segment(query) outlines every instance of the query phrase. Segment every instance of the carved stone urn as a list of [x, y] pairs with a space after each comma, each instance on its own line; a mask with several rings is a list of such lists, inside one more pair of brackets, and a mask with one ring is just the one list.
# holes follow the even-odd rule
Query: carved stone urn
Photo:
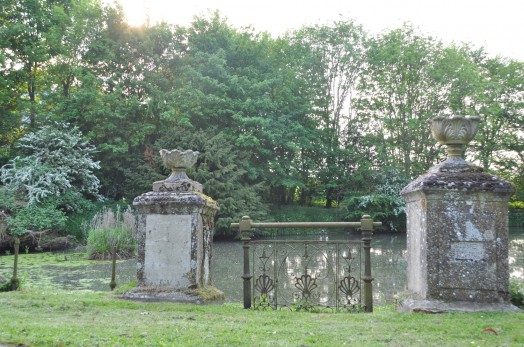
[[177, 149], [171, 151], [164, 149], [160, 150], [160, 155], [163, 161], [165, 167], [172, 170], [171, 175], [164, 181], [171, 182], [181, 179], [188, 179], [186, 174], [186, 170], [192, 167], [196, 163], [199, 153], [198, 151], [187, 150], [185, 151], [181, 151]]
[[186, 192], [191, 191], [202, 192], [202, 185], [188, 178], [186, 170], [190, 168], [196, 163], [199, 153], [200, 152], [189, 150], [183, 151], [176, 149], [172, 150], [160, 149], [160, 155], [163, 161], [165, 167], [171, 170], [171, 174], [167, 179], [153, 183], [153, 191], [165, 191]]
[[466, 145], [474, 138], [478, 130], [481, 118], [477, 116], [452, 116], [448, 117], [442, 116], [438, 116], [429, 120], [433, 136], [441, 144], [447, 146], [447, 151], [448, 157], [445, 166], [453, 165], [460, 166], [469, 166], [471, 165], [464, 160], [463, 156]]

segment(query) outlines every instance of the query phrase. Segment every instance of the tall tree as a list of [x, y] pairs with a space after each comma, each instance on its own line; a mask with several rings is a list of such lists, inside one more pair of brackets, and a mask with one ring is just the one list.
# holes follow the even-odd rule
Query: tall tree
[[437, 115], [447, 109], [448, 105], [441, 96], [445, 88], [435, 77], [439, 74], [435, 70], [438, 65], [439, 57], [438, 52], [442, 50], [442, 44], [428, 37], [421, 36], [411, 27], [406, 26], [380, 35], [371, 42], [364, 80], [360, 87], [364, 94], [359, 103], [359, 112], [372, 126], [369, 133], [372, 155], [375, 159], [375, 165], [389, 167], [401, 167], [404, 174], [414, 176], [427, 168], [428, 158], [434, 157], [437, 152], [426, 122], [429, 118]]
[[314, 112], [309, 116], [318, 119], [318, 125], [322, 132], [321, 141], [317, 144], [319, 151], [317, 176], [325, 193], [326, 207], [331, 207], [335, 199], [339, 200], [341, 191], [337, 193], [345, 177], [349, 174], [346, 164], [349, 154], [344, 145], [344, 134], [357, 131], [350, 122], [353, 112], [353, 100], [365, 62], [366, 46], [366, 36], [363, 28], [352, 21], [336, 21], [329, 25], [306, 27], [295, 33], [292, 40], [296, 44], [305, 48], [307, 53], [307, 59], [301, 59], [302, 67], [302, 75], [315, 91], [315, 97], [311, 100]]
[[11, 156], [14, 142], [22, 135], [24, 131], [22, 127], [22, 115], [18, 108], [18, 100], [20, 96], [20, 88], [18, 79], [16, 75], [9, 72], [4, 59], [2, 59], [0, 54], [0, 165], [4, 165]]
[[102, 12], [103, 16], [97, 20], [97, 11], [92, 21], [98, 24], [82, 53], [83, 65], [76, 70], [75, 79], [78, 85], [73, 92], [74, 97], [63, 98], [58, 117], [78, 125], [100, 150], [96, 158], [102, 162], [102, 191], [106, 196], [118, 199], [122, 197], [133, 198], [127, 194], [134, 191], [133, 187], [126, 186], [126, 178], [150, 150], [151, 145], [159, 135], [161, 127], [170, 125], [170, 106], [172, 102], [169, 97], [173, 87], [174, 74], [170, 65], [177, 52], [172, 48], [175, 43], [174, 32], [169, 26], [163, 23], [152, 26], [131, 27], [126, 23], [124, 13], [120, 7], [105, 7]]
[[483, 122], [480, 126], [475, 148], [477, 152], [475, 157], [485, 169], [502, 169], [507, 172], [518, 173], [518, 167], [524, 164], [522, 153], [524, 146], [524, 136], [522, 132], [524, 121], [524, 63], [496, 57], [492, 58], [482, 53], [477, 62], [480, 72], [481, 82], [471, 102], [477, 114], [483, 117]]
[[226, 137], [234, 141], [236, 147], [250, 154], [249, 159], [251, 163], [248, 174], [244, 178], [255, 184], [265, 180], [268, 187], [268, 199], [277, 202], [286, 203], [293, 200], [293, 192], [301, 183], [297, 168], [301, 146], [309, 146], [318, 137], [310, 134], [308, 128], [315, 129], [307, 115], [311, 109], [304, 82], [296, 77], [291, 58], [297, 57], [286, 39], [274, 40], [265, 33], [257, 34], [249, 30], [238, 30], [231, 27], [216, 13], [209, 17], [197, 18], [187, 32], [188, 49], [181, 58], [182, 63], [179, 71], [179, 87], [176, 92], [177, 112], [183, 120], [198, 129], [206, 129], [217, 124]]
[[[37, 116], [40, 112], [41, 105], [38, 101], [42, 95], [44, 82], [46, 78], [46, 66], [57, 54], [62, 44], [63, 34], [68, 21], [66, 13], [69, 9], [70, 1], [64, 0], [45, 1], [41, 0], [5, 0], [0, 6], [0, 35], [3, 39], [0, 42], [3, 57], [9, 66], [9, 74], [16, 74], [18, 79], [23, 82], [23, 92], [17, 92], [22, 98], [18, 104], [19, 108], [24, 109], [23, 113], [27, 115], [30, 127], [37, 128]], [[22, 83], [15, 86], [21, 87]]]
[[77, 1], [71, 1], [67, 12], [63, 11], [59, 8], [56, 9], [56, 15], [65, 24], [56, 35], [60, 35], [60, 44], [55, 50], [55, 56], [48, 66], [49, 73], [47, 93], [51, 95], [56, 94], [57, 98], [56, 103], [62, 98], [68, 98], [73, 87], [78, 85], [78, 80], [77, 75], [81, 72], [83, 65], [83, 60], [91, 43], [103, 27], [103, 8], [100, 0], [79, 0]]

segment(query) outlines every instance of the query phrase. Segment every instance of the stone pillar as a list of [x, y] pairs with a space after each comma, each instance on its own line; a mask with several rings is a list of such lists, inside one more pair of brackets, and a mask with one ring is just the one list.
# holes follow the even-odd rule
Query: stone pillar
[[480, 117], [435, 117], [430, 122], [434, 137], [442, 144], [448, 145], [448, 160], [435, 166], [404, 188], [401, 194], [406, 202], [407, 214], [408, 292], [402, 306], [404, 310], [437, 312], [442, 311], [510, 310], [519, 310], [510, 304], [508, 252], [508, 201], [514, 190], [512, 185], [498, 177], [485, 172], [479, 167], [465, 161], [462, 157], [464, 147], [475, 135], [480, 121]]
[[154, 182], [153, 190], [135, 198], [133, 204], [138, 212], [139, 224], [137, 271], [137, 289], [128, 294], [128, 298], [139, 299], [182, 301], [192, 301], [184, 295], [198, 289], [211, 287], [211, 261], [214, 218], [219, 206], [214, 200], [202, 193], [202, 185], [188, 178], [184, 171], [196, 163], [198, 152], [173, 150], [174, 151], [161, 150], [160, 152], [165, 166], [171, 169], [172, 173], [166, 180]]

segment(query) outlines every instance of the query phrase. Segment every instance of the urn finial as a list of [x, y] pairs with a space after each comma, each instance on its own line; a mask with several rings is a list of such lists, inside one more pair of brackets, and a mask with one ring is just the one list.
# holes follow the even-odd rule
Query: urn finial
[[429, 120], [433, 136], [440, 144], [447, 146], [447, 151], [448, 157], [446, 162], [455, 164], [456, 165], [469, 165], [463, 158], [465, 147], [475, 136], [482, 118], [475, 116], [459, 116], [455, 115], [450, 117], [442, 116], [438, 116]]
[[200, 183], [190, 180], [186, 174], [186, 170], [192, 167], [197, 161], [199, 153], [198, 151], [187, 150], [183, 151], [177, 149], [171, 150], [162, 149], [159, 153], [166, 168], [171, 169], [171, 173], [169, 177], [162, 181], [155, 182], [153, 185], [153, 191], [173, 191], [177, 192], [194, 191], [202, 192], [202, 186]]
[[196, 163], [199, 153], [198, 151], [187, 150], [185, 151], [181, 151], [177, 149], [172, 150], [160, 149], [160, 155], [163, 161], [165, 167], [172, 170], [171, 175], [164, 181], [169, 182], [173, 182], [182, 179], [188, 179], [186, 174], [186, 170], [192, 167]]

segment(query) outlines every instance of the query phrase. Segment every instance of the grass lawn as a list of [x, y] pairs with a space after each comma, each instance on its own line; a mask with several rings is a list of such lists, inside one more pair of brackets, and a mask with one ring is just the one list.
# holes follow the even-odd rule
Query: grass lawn
[[83, 291], [33, 290], [0, 293], [0, 344], [36, 346], [350, 346], [524, 346], [524, 314], [515, 313], [409, 314], [396, 312], [390, 307], [376, 307], [374, 313], [368, 314], [290, 312], [286, 311], [262, 311], [244, 310], [239, 304], [214, 305], [206, 306], [164, 303], [143, 303], [124, 301], [110, 293]]

